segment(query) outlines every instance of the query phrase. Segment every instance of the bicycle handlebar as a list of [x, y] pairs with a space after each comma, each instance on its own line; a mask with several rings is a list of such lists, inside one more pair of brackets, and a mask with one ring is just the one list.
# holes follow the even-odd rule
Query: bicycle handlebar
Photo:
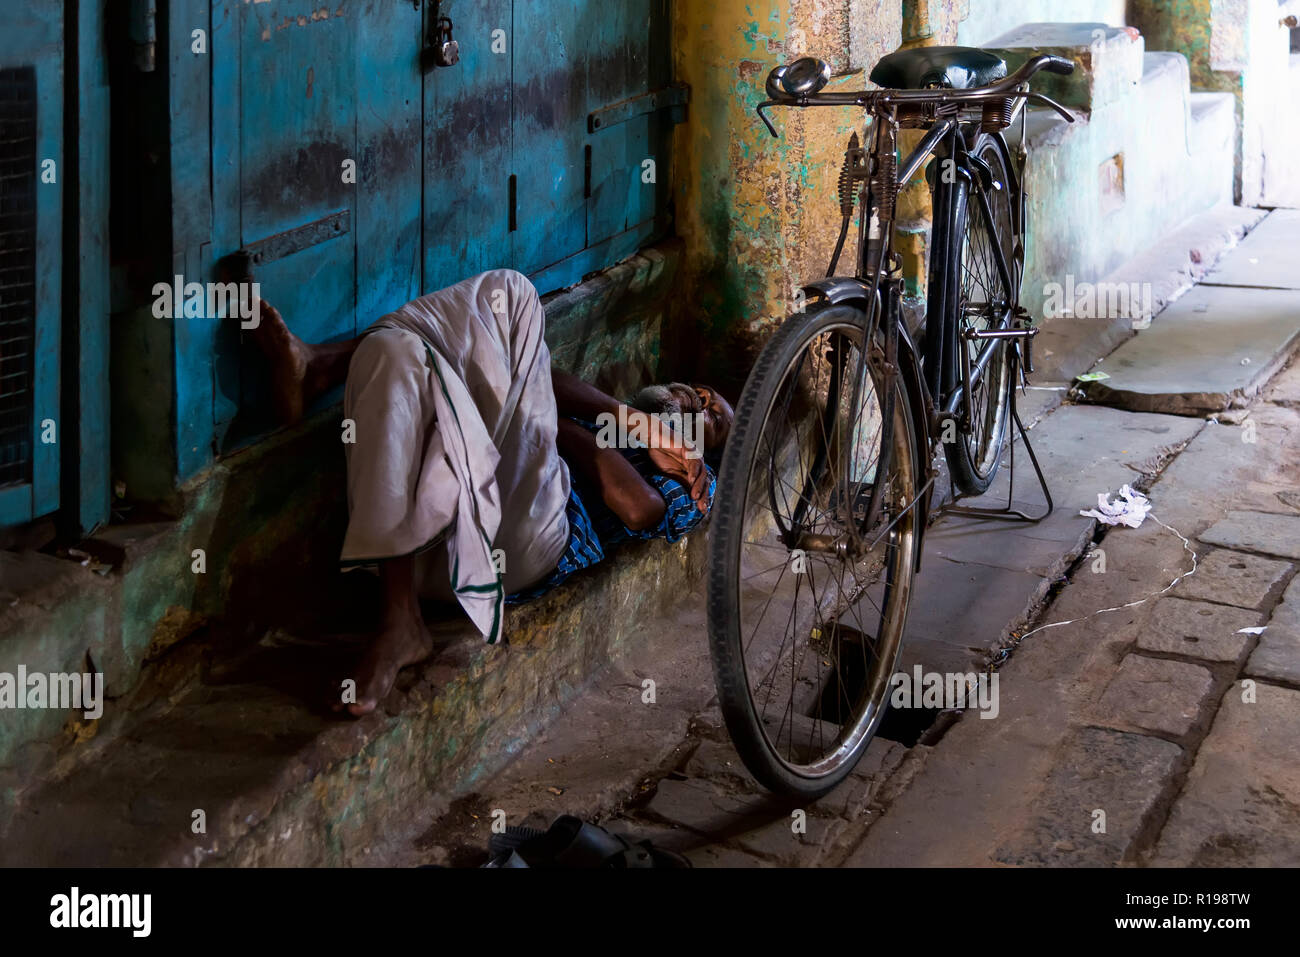
[[944, 88], [934, 89], [914, 89], [791, 94], [780, 89], [780, 78], [787, 68], [781, 65], [769, 73], [766, 84], [767, 100], [756, 107], [756, 111], [774, 137], [779, 135], [763, 110], [773, 106], [857, 106], [874, 109], [877, 105], [894, 103], [973, 104], [1005, 97], [1021, 97], [1048, 105], [1069, 122], [1075, 122], [1074, 116], [1061, 105], [1043, 94], [1017, 89], [1041, 69], [1059, 75], [1070, 75], [1075, 67], [1069, 59], [1049, 54], [1039, 54], [1026, 61], [1018, 70], [1004, 78], [982, 87], [958, 90]]
[[1011, 85], [1016, 85], [1029, 79], [1040, 70], [1044, 69], [1052, 73], [1060, 75], [1069, 75], [1073, 73], [1075, 68], [1073, 62], [1063, 57], [1047, 54], [1040, 54], [1031, 58], [1018, 70], [999, 84], [1004, 83], [1008, 80], [1014, 81]]

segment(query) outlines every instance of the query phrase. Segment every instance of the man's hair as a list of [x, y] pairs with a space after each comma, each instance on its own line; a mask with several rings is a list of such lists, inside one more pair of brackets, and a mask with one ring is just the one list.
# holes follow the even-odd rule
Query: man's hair
[[[641, 411], [653, 414], [663, 413], [667, 405], [676, 406], [677, 399], [668, 388], [670, 384], [693, 390], [694, 386], [687, 383], [674, 382], [667, 384], [652, 384], [642, 388], [625, 403]], [[730, 434], [728, 431], [728, 438], [715, 448], [702, 448], [704, 463], [716, 473], [720, 467], [723, 452]]]

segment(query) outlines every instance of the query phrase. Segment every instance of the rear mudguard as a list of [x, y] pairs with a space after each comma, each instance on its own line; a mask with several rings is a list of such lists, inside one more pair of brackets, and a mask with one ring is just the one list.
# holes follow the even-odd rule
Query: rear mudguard
[[[912, 451], [919, 485], [924, 485], [932, 476], [927, 453], [930, 447], [930, 426], [917, 350], [904, 324], [900, 323], [898, 343], [900, 375], [903, 381], [905, 398], [912, 412], [915, 445]], [[871, 302], [872, 290], [868, 282], [852, 277], [832, 277], [806, 284], [801, 288], [810, 302], [823, 301], [831, 305], [854, 304], [866, 311]], [[919, 573], [926, 527], [927, 529], [933, 491], [933, 486], [917, 503], [917, 545], [915, 558], [916, 568]], [[875, 295], [878, 303], [880, 295], [878, 290]]]

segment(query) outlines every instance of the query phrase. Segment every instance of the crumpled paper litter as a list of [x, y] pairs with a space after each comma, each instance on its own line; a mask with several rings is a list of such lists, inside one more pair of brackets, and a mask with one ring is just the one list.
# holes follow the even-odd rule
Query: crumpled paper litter
[[1098, 508], [1080, 511], [1080, 515], [1095, 518], [1104, 524], [1112, 526], [1123, 525], [1132, 528], [1138, 528], [1144, 520], [1151, 507], [1148, 498], [1140, 492], [1136, 492], [1126, 483], [1120, 489], [1115, 500], [1110, 502], [1108, 493], [1098, 493]]

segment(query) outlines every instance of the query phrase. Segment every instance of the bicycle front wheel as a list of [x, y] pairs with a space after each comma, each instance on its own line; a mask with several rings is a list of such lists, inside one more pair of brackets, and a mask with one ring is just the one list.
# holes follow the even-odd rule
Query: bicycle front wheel
[[745, 387], [721, 468], [710, 544], [708, 602], [710, 646], [721, 707], [731, 738], [750, 773], [770, 790], [797, 797], [816, 797], [831, 790], [850, 772], [865, 751], [883, 715], [902, 640], [915, 565], [917, 462], [910, 408], [899, 385], [892, 403], [885, 402], [882, 351], [864, 341], [867, 315], [849, 306], [826, 306], [789, 320], [764, 347]]

